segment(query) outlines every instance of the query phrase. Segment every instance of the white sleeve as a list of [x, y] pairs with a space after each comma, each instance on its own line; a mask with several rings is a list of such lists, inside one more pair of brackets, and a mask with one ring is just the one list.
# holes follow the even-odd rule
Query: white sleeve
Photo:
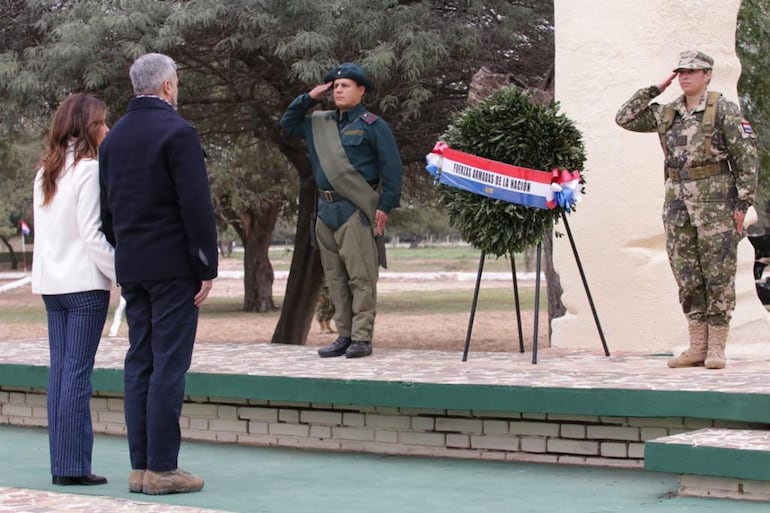
[[77, 186], [75, 205], [79, 232], [89, 256], [100, 271], [114, 283], [116, 282], [114, 258], [114, 249], [107, 240], [101, 229], [100, 200], [100, 190], [97, 160], [82, 160], [73, 171], [77, 173], [75, 179]]

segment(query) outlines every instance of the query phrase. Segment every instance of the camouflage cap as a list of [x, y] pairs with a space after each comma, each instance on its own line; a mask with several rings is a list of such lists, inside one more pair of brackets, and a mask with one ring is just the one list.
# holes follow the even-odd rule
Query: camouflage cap
[[689, 50], [681, 52], [678, 64], [676, 68], [672, 71], [678, 71], [684, 69], [694, 70], [711, 69], [713, 66], [714, 61], [711, 57], [702, 52], [693, 50]]

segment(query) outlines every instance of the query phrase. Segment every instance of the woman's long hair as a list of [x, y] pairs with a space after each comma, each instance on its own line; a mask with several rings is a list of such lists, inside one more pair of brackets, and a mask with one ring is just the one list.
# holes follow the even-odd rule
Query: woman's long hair
[[74, 164], [84, 158], [97, 158], [98, 150], [98, 136], [101, 125], [105, 122], [106, 112], [106, 106], [104, 102], [92, 96], [79, 93], [72, 93], [61, 103], [54, 113], [45, 141], [44, 151], [39, 166], [43, 168], [42, 185], [45, 206], [50, 203], [57, 191], [57, 180], [63, 172], [68, 148], [72, 145], [74, 153]]

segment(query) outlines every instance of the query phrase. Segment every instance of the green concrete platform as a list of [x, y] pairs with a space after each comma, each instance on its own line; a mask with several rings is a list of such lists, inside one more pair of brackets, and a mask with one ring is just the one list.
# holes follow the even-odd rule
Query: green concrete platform
[[718, 429], [703, 429], [648, 441], [645, 445], [644, 464], [645, 470], [680, 474], [709, 476], [760, 481], [770, 481], [770, 433], [763, 431]]
[[[581, 388], [573, 387], [492, 385], [484, 383], [430, 383], [399, 380], [337, 379], [287, 376], [192, 372], [187, 373], [186, 394], [191, 397], [217, 397], [250, 400], [261, 400], [463, 410], [519, 411], [572, 415], [649, 417], [690, 417], [742, 422], [770, 423], [769, 395], [717, 390], [706, 391], [602, 387]], [[0, 386], [46, 389], [48, 368], [40, 365], [0, 364]], [[92, 379], [95, 392], [123, 394], [123, 373], [121, 369], [95, 368]]]
[[[197, 493], [155, 497], [129, 493], [127, 489], [128, 461], [126, 440], [122, 437], [97, 435], [94, 450], [94, 472], [105, 474], [110, 480], [109, 485], [94, 487], [53, 487], [48, 474], [48, 451], [46, 430], [0, 426], [0, 446], [4, 463], [0, 467], [0, 486], [112, 497], [120, 500], [121, 511], [143, 511], [141, 505], [129, 510], [124, 501], [136, 501], [222, 510], [237, 513], [317, 513], [324, 512], [347, 513], [432, 513], [520, 512], [525, 513], [700, 513], [705, 512], [758, 513], [767, 511], [767, 504], [675, 497], [677, 487], [676, 476], [635, 470], [605, 469], [541, 464], [375, 456], [183, 442], [180, 464], [190, 471], [202, 473], [206, 480], [204, 491]], [[24, 505], [8, 506], [3, 512], [40, 511]], [[71, 495], [72, 499], [86, 505], [89, 497]], [[45, 512], [56, 512], [49, 504]], [[82, 511], [108, 511], [88, 509]]]

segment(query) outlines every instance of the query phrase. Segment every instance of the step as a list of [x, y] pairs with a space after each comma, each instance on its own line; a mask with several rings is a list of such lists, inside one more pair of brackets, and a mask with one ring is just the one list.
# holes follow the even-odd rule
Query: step
[[680, 495], [770, 501], [770, 431], [706, 428], [698, 430], [646, 441], [644, 451], [644, 467], [649, 471], [680, 474]]

